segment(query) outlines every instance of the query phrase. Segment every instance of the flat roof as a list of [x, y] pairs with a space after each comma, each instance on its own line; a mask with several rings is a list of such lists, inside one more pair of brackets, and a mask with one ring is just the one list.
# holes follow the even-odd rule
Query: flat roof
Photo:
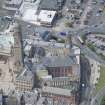
[[0, 16], [0, 32], [6, 31], [4, 30], [7, 29], [10, 23], [6, 18], [5, 20], [5, 17]]
[[11, 44], [14, 45], [14, 37], [11, 35], [0, 35], [0, 45], [4, 45], [6, 47], [10, 47]]
[[38, 17], [38, 20], [40, 20], [40, 22], [46, 22], [51, 23], [53, 20], [56, 14], [56, 11], [45, 10], [41, 10]]
[[40, 41], [34, 40], [35, 41], [33, 42], [33, 40], [30, 39], [26, 39], [24, 40], [28, 43], [32, 43], [35, 45], [46, 47], [50, 47], [59, 48], [69, 48], [70, 45], [69, 44], [65, 45], [64, 43], [58, 43], [46, 42], [42, 40]]
[[14, 44], [14, 37], [11, 35], [0, 35], [0, 53], [6, 53], [6, 54], [11, 52], [11, 46], [15, 45]]
[[23, 20], [29, 21], [34, 22], [32, 21], [37, 21], [37, 19], [36, 10], [34, 9], [30, 9], [32, 8], [28, 9], [24, 12], [22, 19], [23, 17]]

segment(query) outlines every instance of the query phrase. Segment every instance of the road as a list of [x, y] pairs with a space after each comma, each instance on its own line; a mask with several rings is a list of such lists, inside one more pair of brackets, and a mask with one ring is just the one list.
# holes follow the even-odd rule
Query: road
[[[94, 94], [93, 95], [95, 88], [96, 87], [92, 84], [91, 83], [89, 79], [90, 79], [90, 77], [91, 73], [88, 71], [91, 71], [91, 68], [88, 62], [89, 61], [85, 61], [87, 60], [83, 58], [81, 59], [81, 84], [83, 83], [83, 85], [84, 83], [86, 87], [82, 87], [82, 85], [80, 88], [81, 95], [80, 93], [81, 98], [80, 96], [82, 103], [79, 105], [91, 105], [91, 98], [92, 98]], [[85, 56], [85, 57], [89, 59], [90, 58], [95, 60], [93, 61], [96, 61], [102, 64], [105, 64], [105, 61], [104, 61], [98, 56], [93, 52], [86, 46], [85, 45], [81, 45], [81, 44], [78, 40], [76, 36], [74, 36], [75, 38], [74, 39], [76, 40], [73, 40], [73, 43], [78, 45], [80, 47], [81, 51], [81, 54], [82, 52]]]
[[86, 46], [82, 46], [81, 51], [81, 52], [87, 56], [90, 56], [88, 57], [92, 58], [102, 64], [105, 64], [105, 61], [101, 59], [98, 55], [95, 55], [97, 54], [92, 51]]
[[[89, 91], [90, 91], [89, 87], [90, 81], [90, 74], [91, 70], [90, 65], [88, 59], [87, 59], [83, 56], [81, 56], [81, 62], [80, 60], [81, 68], [81, 79], [80, 84], [81, 82], [80, 89], [80, 102], [81, 102], [88, 99], [86, 98], [90, 96], [87, 95], [89, 95]], [[83, 83], [84, 85], [85, 86], [82, 85]]]
[[[77, 45], [78, 45], [81, 50], [81, 53], [88, 57], [92, 58], [102, 64], [105, 64], [105, 61], [100, 58], [97, 54], [89, 49], [86, 45], [82, 45], [78, 40], [77, 36], [74, 34], [74, 38], [73, 43]], [[79, 34], [77, 35], [82, 35], [80, 34]]]

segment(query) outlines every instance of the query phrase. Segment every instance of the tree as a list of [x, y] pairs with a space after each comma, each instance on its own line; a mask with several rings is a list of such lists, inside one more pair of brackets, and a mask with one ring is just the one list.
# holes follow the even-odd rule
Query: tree
[[65, 25], [67, 27], [73, 27], [73, 22], [66, 22]]
[[94, 52], [96, 52], [96, 49], [94, 45], [90, 43], [89, 42], [87, 46]]
[[105, 105], [105, 95], [102, 100], [100, 105]]

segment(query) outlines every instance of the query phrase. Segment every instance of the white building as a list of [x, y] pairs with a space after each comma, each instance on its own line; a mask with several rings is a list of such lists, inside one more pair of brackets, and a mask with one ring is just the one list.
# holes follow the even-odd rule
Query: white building
[[11, 49], [13, 45], [14, 47], [14, 37], [11, 35], [1, 35], [0, 38], [0, 54], [2, 55], [6, 55], [10, 56], [11, 54], [11, 50], [13, 49]]
[[41, 24], [46, 25], [52, 25], [56, 15], [56, 11], [42, 10], [41, 10], [38, 17], [38, 20]]
[[46, 26], [51, 26], [53, 23], [56, 16], [57, 11], [56, 13], [56, 11], [46, 10], [42, 10], [38, 11], [38, 8], [40, 4], [40, 0], [33, 3], [29, 2], [24, 2], [19, 9], [19, 10], [16, 11], [15, 17], [16, 19], [24, 21], [30, 23], [37, 25], [46, 25], [44, 26], [48, 25]]
[[[36, 3], [26, 2], [24, 2], [21, 6], [17, 12], [16, 10], [15, 19], [16, 17], [19, 21], [20, 20], [30, 23], [38, 25], [40, 25], [39, 21], [38, 23], [37, 20], [38, 14], [37, 16], [38, 3], [34, 2]], [[40, 3], [40, 2], [39, 1], [39, 3]]]

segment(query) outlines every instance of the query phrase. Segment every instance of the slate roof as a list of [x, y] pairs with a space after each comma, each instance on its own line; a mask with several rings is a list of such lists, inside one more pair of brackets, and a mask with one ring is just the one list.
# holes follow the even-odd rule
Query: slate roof
[[66, 56], [61, 56], [63, 57], [59, 56], [54, 56], [50, 58], [45, 58], [44, 61], [44, 65], [47, 67], [62, 67], [65, 66], [63, 67], [68, 66], [75, 64], [76, 64], [75, 58], [74, 57]]

